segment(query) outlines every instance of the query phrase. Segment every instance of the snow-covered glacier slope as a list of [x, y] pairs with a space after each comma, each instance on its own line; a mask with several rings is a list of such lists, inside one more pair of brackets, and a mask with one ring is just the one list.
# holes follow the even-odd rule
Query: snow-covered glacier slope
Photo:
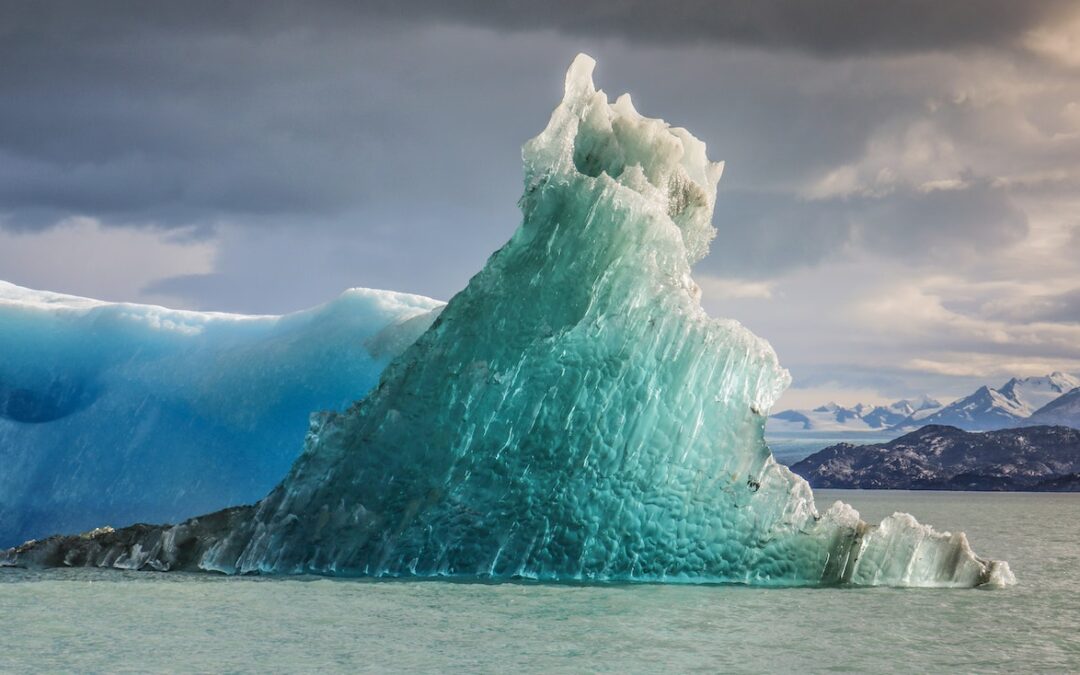
[[970, 431], [982, 431], [1002, 429], [1025, 425], [1027, 418], [1080, 385], [1080, 379], [1067, 373], [1055, 372], [1042, 377], [1013, 378], [1000, 388], [982, 387], [972, 394], [953, 402], [930, 415], [919, 418], [913, 417], [897, 425], [897, 429], [911, 429], [926, 425], [947, 425]]
[[171, 310], [152, 306], [110, 303], [26, 289], [0, 281], [0, 546], [56, 532], [77, 532], [96, 525], [179, 520], [208, 510], [261, 499], [298, 456], [313, 410], [340, 408], [368, 392], [387, 363], [429, 325], [440, 302], [407, 294], [354, 288], [321, 307], [283, 316], [248, 316]]
[[941, 404], [927, 396], [914, 399], [903, 399], [887, 405], [872, 406], [861, 403], [851, 407], [843, 407], [833, 402], [808, 410], [786, 410], [770, 415], [766, 425], [767, 434], [800, 434], [804, 432], [874, 432], [887, 430], [899, 423], [928, 416], [941, 408]]
[[789, 379], [770, 346], [734, 321], [707, 317], [689, 270], [706, 252], [715, 232], [710, 223], [721, 166], [706, 159], [705, 146], [685, 130], [639, 115], [626, 95], [612, 103], [592, 84], [593, 61], [582, 54], [567, 73], [565, 96], [544, 131], [525, 146], [524, 222], [511, 239], [446, 307], [432, 326], [388, 366], [373, 392], [343, 413], [324, 415], [308, 437], [303, 453], [283, 481], [257, 505], [215, 513], [174, 526], [136, 527], [38, 542], [0, 555], [7, 564], [93, 565], [134, 568], [391, 576], [736, 582], [770, 585], [873, 584], [970, 586], [1011, 581], [1007, 564], [977, 558], [963, 534], [938, 533], [899, 513], [872, 527], [843, 503], [819, 513], [807, 483], [775, 462], [763, 438], [765, 415]]
[[1025, 425], [1059, 425], [1080, 429], [1080, 385], [1067, 393], [1055, 399], [1038, 410], [1025, 421]]

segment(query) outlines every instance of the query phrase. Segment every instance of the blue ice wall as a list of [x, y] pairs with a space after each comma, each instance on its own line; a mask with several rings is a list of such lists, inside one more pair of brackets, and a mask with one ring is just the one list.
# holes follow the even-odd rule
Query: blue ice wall
[[408, 294], [354, 288], [321, 307], [283, 316], [251, 316], [181, 311], [142, 305], [107, 303], [26, 289], [0, 281], [0, 547], [59, 532], [76, 532], [104, 524], [176, 521], [205, 511], [260, 499], [289, 468], [302, 447], [312, 411], [340, 408], [366, 394], [390, 359], [413, 341], [432, 321], [441, 302]]

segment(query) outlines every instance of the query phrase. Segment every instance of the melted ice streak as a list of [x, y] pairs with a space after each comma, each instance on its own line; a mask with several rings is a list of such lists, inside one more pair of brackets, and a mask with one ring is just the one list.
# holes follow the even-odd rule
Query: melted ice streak
[[[722, 165], [708, 161], [704, 145], [685, 130], [639, 115], [626, 95], [611, 104], [592, 84], [593, 59], [581, 54], [567, 73], [565, 96], [544, 131], [525, 146], [524, 222], [512, 238], [447, 306], [433, 326], [387, 368], [376, 390], [343, 414], [327, 414], [312, 428], [303, 454], [284, 481], [253, 509], [241, 509], [142, 534], [107, 533], [39, 556], [68, 564], [104, 564], [122, 548], [124, 566], [278, 573], [712, 582], [782, 585], [855, 584], [917, 586], [969, 586], [1013, 583], [1007, 564], [976, 557], [963, 534], [938, 533], [899, 513], [872, 527], [841, 502], [819, 515], [808, 484], [775, 462], [763, 439], [764, 416], [790, 380], [771, 347], [734, 321], [708, 318], [689, 267], [706, 254], [715, 232], [710, 223]], [[37, 545], [8, 554], [12, 560], [31, 561]]]

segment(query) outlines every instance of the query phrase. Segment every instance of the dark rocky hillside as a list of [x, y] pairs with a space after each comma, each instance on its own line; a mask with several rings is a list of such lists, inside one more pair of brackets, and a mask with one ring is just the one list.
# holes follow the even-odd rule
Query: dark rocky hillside
[[814, 488], [976, 490], [1023, 491], [1080, 491], [1080, 430], [1058, 426], [1042, 426], [975, 433], [949, 426], [929, 425], [887, 443], [868, 445], [838, 444], [824, 449], [791, 466], [792, 470], [807, 479]]

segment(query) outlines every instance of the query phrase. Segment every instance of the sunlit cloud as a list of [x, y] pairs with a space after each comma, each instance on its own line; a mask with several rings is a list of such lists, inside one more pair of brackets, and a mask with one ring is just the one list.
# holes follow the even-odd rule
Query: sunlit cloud
[[911, 359], [904, 364], [906, 368], [917, 372], [959, 377], [968, 377], [984, 379], [991, 381], [995, 378], [1003, 380], [1013, 377], [1034, 377], [1056, 372], [1080, 373], [1080, 359], [1013, 358], [1004, 360], [998, 356], [976, 353], [957, 352], [946, 355], [941, 360], [929, 359]]
[[1040, 26], [1030, 31], [1024, 36], [1023, 43], [1031, 50], [1047, 58], [1051, 59], [1069, 67], [1080, 68], [1080, 12], [1069, 19], [1053, 24]]
[[721, 299], [754, 299], [767, 300], [773, 298], [773, 289], [776, 283], [760, 281], [750, 281], [738, 279], [728, 279], [706, 276], [697, 280], [705, 297]]

